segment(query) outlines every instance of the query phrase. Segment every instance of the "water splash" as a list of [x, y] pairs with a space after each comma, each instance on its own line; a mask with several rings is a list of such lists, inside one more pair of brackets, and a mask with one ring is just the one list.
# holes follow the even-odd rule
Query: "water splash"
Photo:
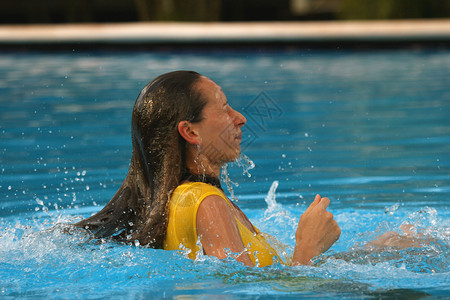
[[265, 222], [271, 219], [275, 219], [272, 222], [279, 224], [289, 225], [289, 228], [295, 232], [296, 224], [295, 217], [293, 217], [289, 211], [276, 201], [276, 191], [278, 187], [279, 183], [276, 179], [272, 184], [265, 198], [265, 201], [267, 205], [267, 208], [264, 213], [264, 222]]
[[236, 163], [238, 167], [242, 167], [243, 169], [243, 175], [248, 175], [246, 176], [251, 177], [251, 175], [249, 171], [255, 167], [255, 165], [253, 161], [247, 156], [245, 154], [241, 153], [239, 157], [235, 162]]
[[279, 206], [276, 201], [276, 190], [278, 187], [279, 183], [276, 179], [272, 184], [266, 197], [265, 196], [265, 201], [268, 207], [268, 208], [266, 212], [271, 212], [275, 210]]
[[240, 185], [236, 182], [232, 181], [229, 175], [228, 168], [228, 166], [233, 166], [235, 165], [242, 168], [243, 170], [243, 175], [248, 175], [246, 176], [251, 177], [251, 175], [249, 171], [255, 167], [255, 165], [253, 161], [247, 156], [245, 154], [241, 153], [239, 157], [234, 161], [228, 164], [226, 164], [222, 166], [221, 175], [221, 181], [226, 184], [227, 188], [228, 191], [231, 197], [231, 200], [236, 202], [239, 200], [238, 199], [235, 195], [234, 191], [233, 186], [237, 187]]
[[[60, 225], [40, 233], [35, 233], [55, 220], [49, 220], [46, 214], [40, 212], [38, 222], [23, 220], [19, 223], [0, 220], [3, 229], [0, 233], [0, 262], [7, 272], [0, 275], [0, 283], [5, 292], [0, 291], [0, 295], [7, 296], [28, 294], [33, 296], [68, 297], [74, 293], [94, 293], [105, 296], [116, 294], [134, 297], [129, 291], [149, 291], [146, 296], [167, 291], [189, 293], [197, 293], [203, 289], [209, 294], [222, 292], [247, 294], [253, 291], [258, 291], [255, 296], [260, 295], [260, 291], [267, 291], [276, 295], [288, 295], [293, 292], [326, 294], [337, 289], [341, 292], [357, 291], [363, 294], [369, 294], [375, 290], [385, 290], [392, 288], [442, 287], [448, 280], [448, 246], [434, 250], [414, 248], [399, 251], [389, 250], [378, 252], [354, 252], [344, 259], [334, 255], [326, 258], [314, 267], [303, 266], [297, 267], [280, 267], [276, 265], [263, 268], [248, 268], [235, 261], [234, 256], [240, 253], [229, 253], [228, 259], [222, 260], [198, 253], [196, 261], [189, 260], [181, 251], [167, 251], [124, 245], [105, 241], [99, 244], [83, 243], [88, 237], [81, 235], [72, 238], [60, 230], [64, 226]], [[286, 216], [297, 214], [293, 206], [277, 203], [276, 194], [278, 184], [274, 182], [266, 195], [267, 202], [266, 216], [272, 218], [265, 227], [273, 232], [293, 232], [291, 224], [287, 225]], [[439, 214], [435, 215], [433, 209], [424, 208], [419, 211], [403, 215], [401, 209], [396, 215], [402, 218], [401, 222], [407, 220], [421, 220], [423, 224], [430, 225], [436, 220], [436, 231], [448, 230], [448, 221]], [[377, 216], [388, 217], [383, 211], [361, 213], [361, 219], [377, 221]], [[249, 211], [249, 217], [256, 214], [260, 216], [264, 213], [258, 209]], [[40, 284], [39, 289], [32, 289], [35, 283]], [[284, 210], [286, 215], [276, 215]], [[62, 221], [71, 222], [67, 216]], [[386, 224], [391, 230], [394, 225]], [[71, 290], [66, 289], [67, 284], [71, 286]]]
[[[261, 233], [269, 243], [277, 252], [279, 254], [282, 261], [289, 265], [290, 264], [293, 251], [293, 247], [287, 246], [295, 239], [296, 221], [296, 217], [292, 215], [290, 211], [285, 208], [276, 201], [276, 191], [280, 183], [276, 180], [274, 180], [265, 198], [267, 208], [264, 212], [264, 218], [260, 221], [262, 226], [269, 234], [265, 233]], [[273, 228], [281, 229], [278, 231], [273, 231]], [[270, 235], [270, 234], [274, 234], [275, 238]]]
[[225, 183], [227, 187], [227, 189], [230, 195], [232, 201], [233, 201], [237, 202], [238, 200], [234, 193], [233, 185], [237, 187], [239, 186], [239, 184], [235, 182], [232, 181], [229, 175], [228, 170], [228, 164], [222, 166], [221, 175], [221, 181]]
[[400, 205], [401, 204], [397, 203], [389, 207], [385, 207], [385, 213], [389, 214], [390, 216], [394, 215], [395, 212], [399, 209]]
[[[393, 274], [389, 277], [396, 277], [395, 273], [402, 273], [405, 278], [415, 277], [419, 274], [446, 274], [450, 271], [448, 263], [448, 255], [450, 248], [449, 222], [445, 219], [439, 218], [436, 209], [425, 207], [417, 211], [393, 219], [392, 215], [388, 213], [389, 219], [380, 222], [374, 231], [363, 232], [358, 235], [364, 239], [345, 251], [331, 256], [335, 259], [339, 259], [346, 262], [348, 266], [357, 272], [367, 272], [366, 268], [373, 268], [373, 273]], [[399, 216], [403, 212], [397, 211]], [[371, 219], [376, 218], [371, 215]]]

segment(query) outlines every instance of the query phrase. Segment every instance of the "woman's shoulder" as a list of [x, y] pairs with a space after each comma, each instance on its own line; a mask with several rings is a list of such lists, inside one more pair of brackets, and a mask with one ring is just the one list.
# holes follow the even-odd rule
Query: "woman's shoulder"
[[191, 194], [197, 196], [197, 197], [205, 195], [213, 195], [213, 194], [217, 195], [224, 196], [224, 194], [222, 190], [210, 184], [201, 182], [187, 182], [180, 185], [175, 189], [174, 193], [181, 194]]
[[226, 197], [222, 190], [212, 185], [206, 183], [200, 182], [187, 182], [178, 186], [174, 191], [171, 198], [171, 205], [178, 205], [183, 204], [183, 206], [190, 206], [192, 205], [197, 206], [207, 197], [211, 195], [216, 195], [222, 198], [226, 199]]

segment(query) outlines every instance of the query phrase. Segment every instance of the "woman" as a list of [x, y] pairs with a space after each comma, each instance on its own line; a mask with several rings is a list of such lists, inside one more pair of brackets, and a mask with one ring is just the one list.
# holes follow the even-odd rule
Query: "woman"
[[[245, 117], [230, 107], [220, 87], [210, 79], [192, 71], [176, 71], [161, 75], [153, 80], [142, 90], [135, 103], [132, 118], [132, 133], [133, 153], [128, 174], [119, 190], [107, 205], [98, 213], [76, 224], [92, 232], [96, 238], [111, 237], [118, 240], [170, 250], [190, 249], [189, 257], [196, 258], [199, 240], [205, 254], [224, 258], [234, 252], [236, 260], [250, 266], [267, 266], [280, 256], [270, 245], [264, 235], [255, 228], [242, 211], [227, 198], [220, 187], [219, 175], [221, 166], [238, 158], [240, 151], [241, 129], [246, 122]], [[339, 238], [340, 230], [331, 213], [326, 211], [330, 201], [318, 195], [300, 219], [296, 233], [296, 243], [292, 260], [292, 265], [307, 264], [314, 257], [324, 252]]]

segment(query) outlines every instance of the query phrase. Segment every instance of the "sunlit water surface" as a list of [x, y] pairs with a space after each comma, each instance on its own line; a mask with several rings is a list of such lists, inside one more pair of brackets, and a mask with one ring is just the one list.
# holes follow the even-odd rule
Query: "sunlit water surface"
[[[415, 297], [444, 297], [450, 293], [449, 267], [450, 225], [450, 55], [449, 51], [335, 52], [305, 51], [228, 51], [179, 52], [76, 53], [52, 53], [0, 54], [0, 276], [0, 297], [81, 298], [136, 298], [188, 296], [233, 298], [238, 297], [318, 297], [363, 298], [396, 296]], [[227, 171], [238, 204], [260, 230], [277, 237], [291, 254], [298, 218], [318, 193], [331, 199], [330, 210], [342, 228], [341, 238], [324, 256], [317, 259], [314, 266], [249, 268], [232, 261], [222, 261], [201, 255], [193, 262], [183, 253], [109, 243], [92, 243], [84, 233], [62, 234], [64, 226], [100, 210], [114, 194], [126, 175], [131, 152], [130, 128], [131, 112], [135, 98], [146, 83], [159, 74], [176, 69], [193, 69], [210, 77], [221, 85], [233, 107], [243, 113], [248, 121], [244, 128], [243, 151], [256, 165], [251, 170], [245, 162], [228, 166]], [[368, 249], [366, 244], [387, 231], [394, 231], [405, 237], [401, 225], [414, 225], [411, 236], [417, 243], [402, 250], [388, 248]]]

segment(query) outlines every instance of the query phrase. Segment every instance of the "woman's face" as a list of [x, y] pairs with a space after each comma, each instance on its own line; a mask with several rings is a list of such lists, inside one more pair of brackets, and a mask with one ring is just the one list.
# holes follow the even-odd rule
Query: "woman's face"
[[231, 108], [228, 103], [227, 99], [220, 86], [208, 78], [203, 77], [196, 83], [196, 87], [202, 95], [208, 101], [202, 112], [203, 120], [195, 124], [198, 132], [201, 138], [200, 149], [200, 153], [206, 156], [211, 163], [224, 163], [232, 161], [238, 158], [241, 150], [240, 145], [242, 137], [241, 127], [246, 123], [246, 119], [242, 114]]

